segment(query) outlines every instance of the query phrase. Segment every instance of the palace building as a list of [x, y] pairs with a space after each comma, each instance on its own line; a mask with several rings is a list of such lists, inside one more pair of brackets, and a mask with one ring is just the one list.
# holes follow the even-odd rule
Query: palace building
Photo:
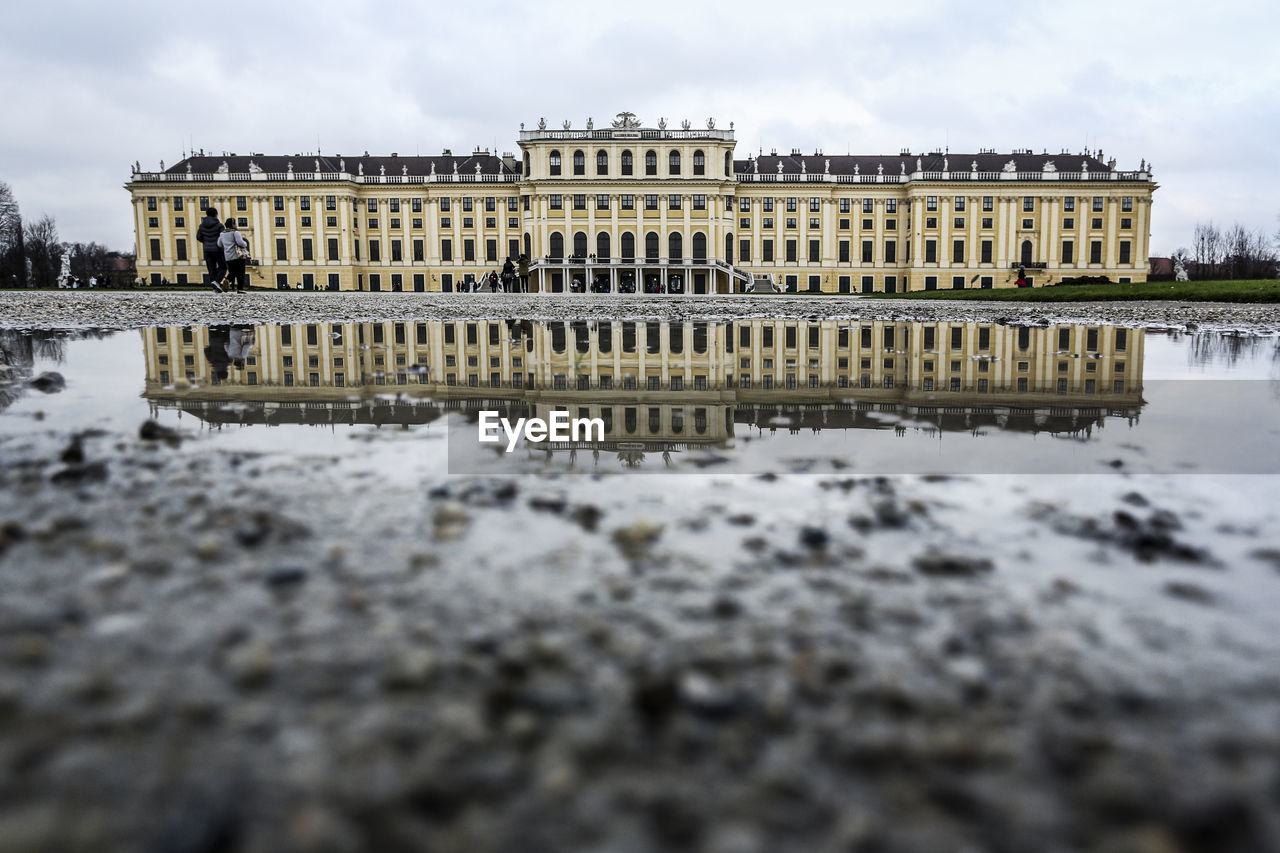
[[255, 286], [340, 290], [459, 291], [522, 253], [531, 259], [531, 291], [722, 293], [742, 291], [764, 277], [785, 290], [851, 293], [1012, 286], [1020, 268], [1033, 287], [1097, 275], [1116, 282], [1146, 280], [1153, 178], [1149, 164], [1124, 172], [1100, 153], [901, 152], [894, 155], [763, 154], [737, 155], [733, 127], [645, 125], [623, 112], [608, 127], [548, 129], [545, 121], [519, 133], [520, 156], [479, 151], [426, 156], [199, 154], [152, 173], [135, 166], [127, 184], [134, 210], [139, 276], [149, 283], [204, 281], [203, 254], [195, 235], [205, 207], [216, 207], [222, 220], [234, 216], [260, 264], [251, 268]]

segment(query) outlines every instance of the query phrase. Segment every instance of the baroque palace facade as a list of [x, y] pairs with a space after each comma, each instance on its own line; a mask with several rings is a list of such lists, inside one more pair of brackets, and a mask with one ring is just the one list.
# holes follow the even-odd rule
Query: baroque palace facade
[[194, 236], [205, 207], [214, 206], [222, 219], [234, 216], [261, 265], [252, 268], [256, 286], [344, 290], [453, 291], [501, 267], [507, 257], [530, 256], [532, 290], [561, 291], [589, 286], [605, 291], [735, 292], [764, 276], [790, 291], [874, 293], [932, 289], [1013, 286], [1019, 267], [1035, 287], [1082, 276], [1104, 276], [1115, 282], [1146, 279], [1151, 197], [1156, 186], [1145, 160], [1137, 171], [1120, 171], [1100, 154], [902, 152], [896, 155], [762, 154], [736, 160], [734, 130], [714, 126], [644, 127], [628, 112], [606, 127], [520, 129], [518, 156], [481, 151], [433, 156], [195, 155], [154, 173], [135, 165], [128, 184], [134, 209], [139, 275], [149, 283], [203, 281], [203, 253]]

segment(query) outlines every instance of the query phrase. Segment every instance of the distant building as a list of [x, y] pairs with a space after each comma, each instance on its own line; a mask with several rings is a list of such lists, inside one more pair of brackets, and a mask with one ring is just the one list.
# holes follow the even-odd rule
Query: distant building
[[738, 291], [757, 277], [768, 277], [787, 290], [858, 293], [1013, 286], [1019, 266], [1035, 287], [1077, 276], [1105, 276], [1113, 281], [1146, 281], [1153, 178], [1145, 162], [1137, 171], [1119, 171], [1099, 154], [901, 152], [895, 155], [762, 154], [737, 159], [734, 130], [714, 127], [644, 127], [624, 112], [608, 128], [520, 130], [520, 156], [479, 151], [427, 156], [195, 155], [157, 173], [135, 169], [126, 185], [134, 207], [139, 275], [148, 281], [199, 282], [205, 273], [195, 235], [204, 207], [215, 206], [223, 219], [235, 215], [261, 265], [254, 270], [257, 285], [323, 289], [451, 291], [500, 267], [508, 256], [529, 255], [533, 288], [552, 292], [580, 288], [695, 293]]

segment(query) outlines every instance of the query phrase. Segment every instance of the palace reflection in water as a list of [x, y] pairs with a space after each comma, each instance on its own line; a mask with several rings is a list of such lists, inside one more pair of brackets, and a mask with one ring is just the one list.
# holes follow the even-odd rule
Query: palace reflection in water
[[998, 429], [1085, 435], [1109, 416], [1136, 420], [1142, 403], [1143, 330], [1069, 324], [1027, 328], [986, 323], [752, 319], [729, 322], [610, 321], [438, 321], [153, 328], [142, 331], [147, 367], [145, 395], [155, 407], [182, 409], [209, 424], [426, 424], [452, 411], [498, 410], [508, 417], [545, 417], [552, 409], [605, 420], [607, 441], [594, 449], [668, 450], [728, 441], [738, 429], [900, 429], [903, 419], [941, 431]]

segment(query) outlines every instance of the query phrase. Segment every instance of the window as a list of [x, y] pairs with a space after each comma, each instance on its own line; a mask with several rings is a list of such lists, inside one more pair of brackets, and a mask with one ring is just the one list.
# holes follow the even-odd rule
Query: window
[[[375, 217], [369, 217], [367, 223], [369, 229], [377, 229], [379, 226], [379, 220]], [[311, 224], [311, 217], [303, 217], [303, 226], [308, 228]]]
[[751, 226], [751, 219], [748, 217], [741, 217], [740, 220], [740, 229], [749, 229]]
[[925, 226], [928, 229], [936, 229], [938, 220], [937, 217], [926, 217]]
[[751, 251], [750, 253], [751, 241], [748, 239], [741, 239], [739, 242], [739, 261], [742, 263], [750, 263], [751, 259]]
[[953, 240], [952, 263], [965, 263], [965, 244], [963, 240]]
[[1075, 228], [1074, 222], [1074, 218], [1069, 218], [1063, 219], [1063, 229], [1068, 230]]
[[785, 260], [788, 262], [795, 262], [798, 260], [797, 253], [797, 241], [792, 239], [785, 241]]
[[573, 166], [573, 175], [578, 176], [585, 175], [585, 154], [580, 150], [575, 150], [572, 156]]
[[372, 198], [367, 200], [366, 209], [368, 213], [377, 213], [378, 209], [378, 203], [377, 199]]
[[898, 202], [896, 199], [887, 199], [885, 202], [885, 210], [886, 214], [897, 214]]
[[645, 194], [645, 210], [658, 210], [658, 196], [655, 194]]
[[275, 260], [279, 261], [283, 261], [287, 260], [287, 241], [283, 238], [277, 238], [275, 241]]
[[[313, 255], [313, 242], [311, 238], [303, 238], [301, 242], [302, 250], [302, 261], [310, 261], [314, 260]], [[371, 260], [375, 260], [372, 254], [376, 245], [377, 241], [371, 241]]]
[[[339, 261], [339, 242], [337, 238], [327, 238], [327, 259], [330, 261]], [[395, 241], [397, 250], [399, 241]]]
[[1120, 223], [1120, 228], [1123, 230], [1127, 230], [1132, 228], [1132, 222], [1131, 218], [1121, 218]]
[[1095, 264], [1102, 264], [1102, 240], [1093, 240], [1090, 244], [1090, 263]]
[[474, 201], [472, 197], [464, 197], [461, 199], [463, 212], [473, 212], [474, 208]]
[[1074, 263], [1074, 241], [1065, 241], [1062, 243], [1061, 258], [1061, 263], [1066, 264], [1070, 264]]
[[[332, 228], [337, 227], [337, 216], [326, 216], [326, 227]], [[398, 220], [393, 220], [393, 227], [398, 227]], [[420, 220], [419, 223], [420, 228]]]
[[870, 214], [874, 212], [874, 201], [870, 198], [864, 198], [862, 201], [862, 212], [865, 214]]
[[549, 197], [549, 208], [552, 210], [559, 210], [563, 209], [562, 195], [558, 194], [551, 194]]
[[847, 240], [840, 240], [838, 246], [838, 260], [842, 263], [847, 263], [850, 259], [850, 242]]
[[1103, 212], [1103, 197], [1099, 196], [1092, 197], [1092, 212]]
[[874, 221], [871, 219], [862, 219], [862, 230], [872, 230], [874, 227]]
[[739, 211], [743, 213], [751, 213], [751, 198], [739, 198]]
[[596, 201], [595, 205], [597, 210], [609, 210], [609, 196], [606, 194], [596, 194]]
[[993, 240], [982, 240], [980, 250], [980, 262], [986, 264], [993, 263]]
[[810, 240], [808, 250], [808, 259], [810, 263], [817, 263], [821, 260], [820, 244], [820, 240]]
[[[402, 253], [402, 242], [398, 239], [393, 239], [390, 244], [391, 252], [391, 261], [396, 262], [400, 262], [403, 260]], [[336, 241], [334, 241], [334, 246], [336, 249]]]
[[772, 197], [762, 199], [762, 210], [767, 213], [773, 213], [775, 201]]
[[[508, 228], [513, 229], [518, 229], [519, 225], [518, 217], [508, 217]], [[518, 253], [512, 253], [517, 255]]]
[[809, 229], [821, 229], [820, 217], [811, 217], [809, 220]]
[[447, 229], [451, 228], [451, 217], [442, 217], [440, 220], [440, 228]]
[[655, 151], [650, 150], [645, 153], [645, 174], [648, 176], [656, 176], [657, 172], [657, 155]]
[[1067, 197], [1063, 199], [1063, 212], [1075, 212], [1075, 197]]
[[938, 209], [938, 196], [926, 196], [926, 211], [931, 212], [936, 212]]
[[1021, 226], [1023, 230], [1034, 230], [1034, 220], [1030, 218], [1025, 218], [1021, 220]]
[[587, 210], [586, 194], [574, 194], [572, 197], [572, 210]]
[[982, 200], [982, 212], [992, 212], [994, 208], [994, 198], [991, 196], [984, 196]]
[[981, 227], [988, 230], [993, 228], [993, 217], [983, 217], [981, 223]]
[[694, 152], [693, 163], [693, 175], [705, 175], [705, 156], [703, 150], [698, 150]]
[[413, 254], [413, 261], [420, 262], [425, 260], [425, 250], [424, 241], [420, 239], [415, 239], [412, 246]]
[[693, 194], [693, 210], [706, 210], [706, 196], [699, 194]]
[[862, 240], [861, 257], [861, 263], [873, 263], [873, 240]]
[[508, 212], [518, 212], [518, 200], [516, 196], [511, 196], [506, 199], [506, 208]]
[[962, 196], [955, 196], [953, 199], [953, 210], [956, 212], [965, 212], [966, 198]]
[[621, 171], [622, 175], [633, 175], [633, 156], [631, 150], [624, 150], [621, 155]]
[[148, 217], [148, 228], [159, 228], [159, 221], [158, 217]]
[[1091, 218], [1091, 229], [1101, 229], [1103, 226], [1103, 219], [1100, 217]]
[[793, 197], [788, 197], [786, 200], [786, 211], [790, 213], [791, 212], [797, 212], [797, 198]]
[[394, 213], [400, 213], [400, 200], [394, 198], [389, 200], [389, 212]]
[[841, 218], [838, 222], [838, 226], [840, 230], [849, 230], [850, 226], [850, 218]]
[[557, 150], [552, 150], [549, 155], [549, 169], [550, 175], [555, 176], [561, 175], [561, 153]]
[[1022, 205], [1023, 212], [1033, 212], [1035, 207], [1035, 200], [1033, 196], [1025, 196], [1023, 199], [1023, 207]]
[[798, 224], [796, 217], [787, 217], [785, 222], [786, 228], [791, 229], [796, 229]]
[[620, 196], [620, 208], [623, 210], [635, 210], [635, 196], [630, 194], [624, 194]]
[[[475, 261], [475, 240], [467, 238], [469, 239], [464, 239], [463, 246], [463, 262], [471, 262]], [[372, 245], [371, 248], [371, 261], [375, 259], [372, 256]]]
[[1133, 197], [1122, 197], [1121, 204], [1121, 208], [1122, 212], [1132, 212], [1133, 208]]
[[372, 238], [369, 242], [369, 260], [371, 263], [380, 261], [380, 241]]
[[772, 229], [774, 226], [774, 217], [762, 217], [762, 228], [767, 229]]
[[937, 263], [937, 241], [933, 239], [926, 240], [924, 246], [925, 252], [924, 263]]
[[178, 216], [180, 217], [175, 217], [174, 224], [175, 228], [185, 228], [185, 217]]
[[443, 239], [441, 242], [441, 260], [445, 262], [452, 262], [452, 241], [449, 239]]
[[771, 239], [764, 239], [762, 242], [762, 262], [771, 263], [774, 261], [774, 241]]
[[1131, 263], [1131, 243], [1127, 240], [1123, 240], [1119, 242], [1119, 264], [1126, 265]]
[[187, 261], [187, 244], [185, 238], [177, 238], [176, 243], [176, 261]]
[[681, 201], [682, 197], [678, 194], [670, 194], [668, 198], [668, 210], [677, 210], [681, 209]]
[[810, 197], [809, 202], [809, 208], [810, 212], [820, 212], [821, 199], [817, 197]]
[[669, 154], [669, 175], [679, 175], [681, 168], [681, 159], [678, 151], [672, 150]]
[[441, 212], [450, 212], [450, 199], [447, 197], [442, 197], [439, 201], [439, 208]]
[[890, 264], [896, 263], [896, 240], [886, 240], [885, 243], [884, 257], [885, 263]]
[[401, 219], [398, 217], [392, 217], [389, 221], [389, 227], [393, 229], [399, 229], [401, 226]]

